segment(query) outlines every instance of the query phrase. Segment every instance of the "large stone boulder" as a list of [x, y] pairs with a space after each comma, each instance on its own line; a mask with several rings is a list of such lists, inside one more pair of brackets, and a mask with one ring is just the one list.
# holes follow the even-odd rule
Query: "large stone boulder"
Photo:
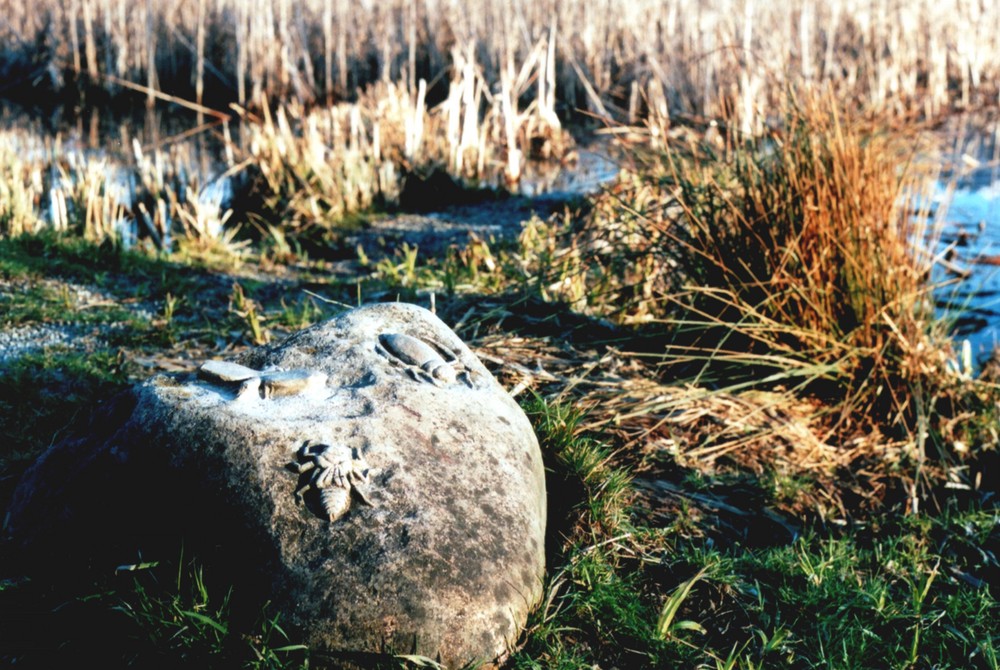
[[239, 590], [270, 602], [310, 647], [367, 654], [419, 654], [454, 668], [504, 657], [542, 594], [546, 508], [545, 481], [538, 443], [523, 412], [457, 336], [429, 311], [407, 304], [380, 304], [357, 309], [228, 362], [208, 362], [197, 374], [157, 376], [137, 386], [96, 421], [92, 434], [54, 446], [27, 473], [15, 493], [6, 528], [15, 545], [33, 561], [57, 550], [63, 570], [68, 560], [127, 561], [138, 548], [147, 556], [180, 535], [229, 568]]

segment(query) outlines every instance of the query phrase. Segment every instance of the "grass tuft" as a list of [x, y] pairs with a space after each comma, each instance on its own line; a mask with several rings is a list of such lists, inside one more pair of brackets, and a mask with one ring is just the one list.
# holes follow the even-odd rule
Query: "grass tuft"
[[918, 415], [933, 405], [935, 384], [948, 378], [943, 367], [952, 352], [935, 324], [928, 282], [930, 264], [913, 248], [931, 233], [923, 227], [926, 218], [912, 219], [907, 196], [917, 190], [896, 140], [866, 124], [843, 120], [828, 99], [812, 98], [793, 107], [780, 133], [731, 148], [708, 163], [700, 157], [683, 164], [671, 154], [661, 188], [673, 188], [684, 215], [676, 223], [657, 225], [667, 257], [674, 262], [680, 278], [677, 292], [664, 296], [665, 321], [675, 334], [662, 364], [669, 370], [686, 367], [714, 379], [733, 374], [809, 385], [834, 399], [835, 425], [848, 431], [895, 425], [915, 434]]

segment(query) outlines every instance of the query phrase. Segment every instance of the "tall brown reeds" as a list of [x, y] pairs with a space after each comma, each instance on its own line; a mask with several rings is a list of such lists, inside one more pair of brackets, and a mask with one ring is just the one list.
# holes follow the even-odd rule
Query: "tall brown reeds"
[[779, 129], [751, 141], [732, 128], [728, 140], [675, 135], [659, 158], [648, 159], [595, 200], [587, 216], [559, 226], [531, 224], [522, 232], [521, 264], [544, 297], [568, 303], [578, 310], [624, 323], [640, 324], [654, 337], [644, 346], [667, 380], [685, 380], [704, 389], [767, 388], [820, 397], [827, 410], [828, 425], [839, 437], [891, 427], [912, 436], [958, 377], [948, 370], [955, 357], [942, 324], [935, 319], [930, 278], [935, 230], [917, 200], [926, 178], [908, 164], [916, 151], [915, 137], [888, 132], [889, 117], [872, 120], [844, 116], [830, 96], [808, 96], [789, 102]]
[[91, 79], [112, 76], [197, 100], [199, 89], [210, 92], [215, 103], [294, 98], [301, 102], [352, 98], [360, 88], [377, 81], [403, 82], [414, 93], [420, 77], [434, 84], [469, 43], [491, 95], [501, 79], [508, 57], [524, 63], [540, 41], [548, 39], [545, 75], [538, 80], [543, 105], [554, 107], [553, 90], [564, 107], [623, 120], [653, 109], [664, 95], [674, 113], [718, 115], [734, 101], [746, 127], [760, 129], [790, 82], [807, 82], [864, 104], [920, 107], [932, 115], [952, 104], [962, 106], [996, 102], [1000, 73], [1000, 4], [955, 0], [893, 0], [768, 3], [750, 0], [611, 0], [599, 4], [561, 1], [474, 3], [451, 0], [398, 0], [356, 4], [339, 0], [183, 0], [179, 2], [96, 0], [0, 2], [0, 36], [7, 52], [0, 57], [9, 68], [86, 72]]
[[542, 39], [519, 69], [511, 59], [500, 94], [490, 96], [472, 45], [454, 57], [457, 64], [444, 101], [429, 110], [426, 103], [427, 82], [421, 79], [413, 89], [393, 82], [374, 85], [357, 101], [309, 111], [295, 104], [279, 104], [273, 114], [267, 102], [261, 104], [261, 118], [243, 110], [251, 153], [249, 161], [266, 183], [266, 207], [290, 229], [320, 224], [331, 228], [347, 216], [381, 204], [395, 204], [407, 174], [421, 180], [439, 171], [468, 186], [493, 188], [516, 184], [527, 156], [562, 157], [573, 144], [551, 107], [553, 98], [542, 88], [543, 94], [521, 109], [520, 103], [535, 81], [546, 79], [548, 42]]
[[[250, 220], [268, 235], [294, 236], [316, 226], [325, 234], [358, 212], [396, 203], [407, 174], [418, 180], [445, 174], [469, 187], [502, 187], [517, 183], [527, 156], [561, 158], [573, 144], [554, 112], [552, 34], [536, 44], [525, 63], [508, 60], [509, 75], [501, 95], [491, 95], [473, 44], [467, 45], [448, 83], [449, 95], [438, 105], [427, 108], [428, 83], [421, 78], [413, 88], [388, 81], [372, 85], [357, 100], [309, 110], [294, 101], [272, 105], [263, 95], [253, 111], [234, 106], [243, 119], [241, 149], [229, 140], [227, 123], [222, 127], [229, 169], [224, 180], [240, 172], [240, 211], [233, 224]], [[201, 244], [232, 241], [233, 230], [222, 230], [232, 214], [199, 199], [200, 177], [163, 155], [157, 140], [147, 152], [134, 139], [133, 167], [110, 165], [110, 156], [89, 156], [74, 152], [68, 168], [57, 163], [59, 151], [22, 162], [12, 153], [7, 170], [0, 174], [0, 236], [15, 235], [46, 227], [77, 232], [95, 240], [149, 238], [157, 248], [170, 249], [173, 240], [193, 240]], [[226, 115], [198, 104], [122, 80], [124, 86], [219, 118]], [[29, 175], [52, 173], [48, 184], [33, 186]], [[185, 134], [201, 132], [212, 124], [203, 124]], [[94, 124], [92, 143], [99, 142]]]
[[875, 124], [842, 117], [828, 95], [793, 104], [781, 131], [747, 145], [735, 144], [710, 163], [672, 162], [662, 184], [674, 189], [683, 213], [677, 223], [657, 224], [664, 253], [682, 277], [678, 292], [664, 296], [675, 335], [662, 363], [671, 368], [697, 369], [719, 384], [719, 373], [808, 389], [836, 398], [836, 427], [851, 430], [874, 423], [915, 429], [916, 417], [932, 408], [934, 391], [949, 376], [944, 367], [951, 350], [935, 321], [929, 283], [931, 258], [918, 249], [929, 240], [928, 213], [912, 205], [920, 176], [906, 170], [908, 149]]

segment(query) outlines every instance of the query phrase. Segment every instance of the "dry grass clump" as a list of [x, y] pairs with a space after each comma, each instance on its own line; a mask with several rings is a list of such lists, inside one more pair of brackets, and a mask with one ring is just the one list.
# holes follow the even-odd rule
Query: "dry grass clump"
[[934, 319], [929, 283], [931, 256], [920, 250], [929, 237], [926, 214], [912, 217], [909, 202], [919, 186], [919, 176], [907, 171], [907, 156], [898, 137], [872, 122], [842, 119], [828, 97], [793, 105], [781, 128], [757, 140], [669, 148], [659, 166], [643, 165], [640, 172], [599, 197], [588, 219], [552, 232], [529, 227], [523, 239], [529, 264], [535, 264], [544, 293], [622, 322], [660, 323], [667, 336], [659, 365], [666, 376], [694, 377], [699, 385], [720, 386], [747, 380], [807, 389], [836, 399], [832, 422], [847, 431], [880, 425], [909, 426], [934, 403], [914, 389], [933, 389], [949, 376], [944, 367], [953, 353]]
[[[628, 469], [636, 479], [639, 508], [654, 515], [666, 509], [671, 519], [683, 501], [738, 514], [764, 500], [775, 519], [818, 519], [839, 524], [897, 506], [915, 510], [926, 505], [945, 488], [965, 489], [991, 485], [975, 475], [983, 466], [976, 464], [976, 456], [996, 449], [998, 441], [989, 419], [993, 393], [972, 383], [940, 378], [937, 401], [922, 426], [922, 436], [869, 424], [869, 432], [832, 430], [831, 408], [836, 399], [776, 388], [716, 388], [658, 379], [656, 361], [647, 355], [630, 353], [611, 344], [629, 346], [625, 332], [583, 320], [576, 322], [550, 314], [533, 317], [530, 304], [513, 305], [499, 297], [479, 299], [473, 309], [461, 303], [444, 317], [458, 323], [462, 333], [505, 387], [518, 397], [533, 394], [551, 404], [573, 408], [583, 417], [573, 425], [576, 435], [598, 435], [613, 448], [607, 463]], [[719, 498], [682, 480], [685, 472], [709, 483], [741, 482], [761, 498], [754, 503]]]
[[814, 516], [824, 519], [845, 519], [880, 507], [891, 497], [904, 495], [912, 488], [915, 472], [899, 469], [900, 461], [913, 453], [905, 441], [891, 441], [875, 435], [839, 443], [830, 432], [822, 402], [815, 398], [798, 398], [788, 393], [756, 390], [730, 391], [656, 381], [656, 367], [640, 356], [608, 347], [578, 348], [562, 337], [490, 332], [474, 337], [476, 353], [515, 395], [531, 392], [553, 403], [576, 407], [584, 416], [574, 428], [581, 434], [600, 435], [616, 448], [612, 462], [627, 465], [641, 486], [656, 481], [653, 489], [643, 491], [645, 509], [655, 509], [657, 497], [677, 495], [670, 482], [675, 481], [677, 469], [688, 469], [708, 478], [751, 477], [760, 482], [771, 482], [774, 509], [795, 517]]
[[37, 207], [43, 192], [42, 175], [40, 170], [23, 159], [7, 141], [0, 141], [0, 237], [34, 233], [41, 229], [43, 223], [38, 216]]
[[[752, 477], [759, 487], [769, 487], [773, 508], [798, 519], [814, 517], [829, 521], [850, 519], [899, 502], [913, 493], [918, 475], [915, 467], [900, 467], [916, 463], [913, 444], [904, 439], [889, 439], [882, 435], [858, 436], [847, 441], [830, 432], [823, 400], [776, 391], [714, 391], [699, 387], [670, 385], [662, 387], [656, 396], [637, 399], [616, 418], [616, 426], [643, 457], [636, 475], [648, 481], [664, 477], [664, 469], [689, 468], [707, 478]], [[942, 483], [945, 473], [942, 467], [919, 474]]]
[[680, 224], [656, 225], [685, 285], [681, 293], [664, 296], [666, 308], [679, 310], [665, 319], [675, 333], [663, 363], [668, 370], [693, 366], [720, 370], [749, 369], [759, 377], [791, 384], [803, 384], [837, 399], [834, 422], [845, 430], [868, 429], [874, 424], [915, 429], [915, 421], [933, 406], [933, 391], [948, 375], [944, 368], [951, 350], [941, 331], [935, 333], [929, 258], [918, 250], [928, 237], [927, 215], [913, 217], [907, 202], [918, 187], [894, 138], [872, 126], [841, 118], [829, 99], [812, 99], [793, 108], [781, 131], [747, 146], [727, 150], [719, 162], [669, 163], [663, 186], [676, 189], [684, 214]]

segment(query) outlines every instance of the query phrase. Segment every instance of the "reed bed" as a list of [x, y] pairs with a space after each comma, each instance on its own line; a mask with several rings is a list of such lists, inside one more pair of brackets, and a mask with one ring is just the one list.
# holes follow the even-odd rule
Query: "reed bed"
[[444, 72], [462, 67], [458, 56], [473, 52], [492, 95], [501, 87], [509, 61], [526, 62], [542, 40], [549, 40], [550, 80], [537, 82], [543, 97], [555, 94], [563, 110], [577, 110], [630, 123], [647, 114], [739, 115], [746, 129], [762, 128], [790, 83], [821, 85], [862, 104], [920, 109], [932, 115], [950, 107], [997, 102], [1000, 62], [1000, 6], [962, 0], [895, 0], [767, 3], [751, 0], [609, 0], [597, 3], [559, 1], [472, 3], [449, 0], [396, 0], [358, 3], [345, 0], [183, 0], [176, 2], [92, 0], [22, 2], [0, 2], [1, 71], [8, 90], [45, 80], [55, 89], [82, 78], [114, 93], [125, 82], [144, 85], [151, 100], [156, 90], [176, 94], [200, 104], [255, 103], [261, 96], [309, 102], [349, 99], [375, 81], [402, 83], [415, 96], [421, 77], [433, 88]]
[[29, 162], [24, 161], [7, 142], [0, 142], [0, 235], [18, 235], [38, 232], [42, 225], [36, 213], [38, 204], [41, 200], [43, 189], [41, 172], [33, 167]]
[[[455, 192], [465, 188], [507, 189], [515, 186], [522, 176], [527, 160], [572, 160], [573, 141], [556, 116], [551, 94], [543, 92], [521, 109], [530, 81], [547, 79], [550, 61], [545, 55], [550, 42], [542, 40], [523, 65], [508, 62], [500, 92], [491, 96], [473, 53], [455, 55], [457, 64], [445, 99], [430, 109], [426, 103], [426, 82], [421, 80], [415, 94], [394, 83], [378, 83], [368, 88], [357, 101], [309, 111], [296, 104], [281, 104], [273, 114], [265, 100], [257, 112], [237, 108], [244, 120], [249, 163], [264, 182], [265, 208], [290, 232], [314, 225], [334, 227], [347, 216], [375, 208], [398, 205], [407, 180], [424, 181], [443, 175], [452, 180]], [[426, 206], [442, 207], [451, 204], [443, 200]]]
[[1, 131], [0, 147], [4, 168], [0, 175], [0, 237], [11, 237], [50, 230], [82, 237], [97, 243], [108, 241], [129, 248], [141, 243], [157, 250], [169, 250], [180, 244], [209, 245], [227, 244], [234, 252], [233, 231], [223, 229], [230, 213], [223, 207], [211, 188], [207, 190], [190, 154], [182, 144], [146, 151], [136, 139], [132, 141], [130, 155], [113, 155], [66, 146], [63, 137], [42, 138], [25, 131]]
[[[159, 250], [170, 250], [175, 242], [230, 246], [241, 224], [250, 223], [273, 240], [286, 241], [308, 233], [334, 234], [359, 213], [399, 206], [407, 182], [445, 181], [450, 187], [438, 201], [414, 204], [423, 207], [446, 207], [466, 189], [508, 189], [516, 186], [530, 160], [573, 160], [573, 140], [554, 113], [552, 96], [546, 92], [522, 106], [532, 81], [548, 77], [547, 41], [541, 40], [527, 61], [516, 68], [511, 60], [500, 93], [491, 96], [471, 52], [449, 82], [448, 96], [432, 108], [425, 103], [426, 84], [422, 79], [416, 93], [391, 83], [374, 83], [357, 101], [308, 110], [295, 102], [272, 105], [264, 98], [252, 109], [233, 106], [240, 119], [240, 142], [232, 141], [225, 121], [221, 138], [228, 167], [221, 176], [206, 184], [204, 170], [194, 165], [186, 144], [168, 141], [145, 150], [136, 139], [131, 139], [132, 153], [116, 156], [98, 151], [63, 151], [61, 138], [43, 140], [29, 133], [4, 132], [0, 144], [10, 154], [0, 179], [0, 236], [36, 232], [44, 228], [80, 233], [92, 240], [114, 239], [132, 247], [142, 237]], [[15, 146], [37, 145], [28, 160], [17, 157]], [[423, 190], [410, 184], [412, 194]]]

